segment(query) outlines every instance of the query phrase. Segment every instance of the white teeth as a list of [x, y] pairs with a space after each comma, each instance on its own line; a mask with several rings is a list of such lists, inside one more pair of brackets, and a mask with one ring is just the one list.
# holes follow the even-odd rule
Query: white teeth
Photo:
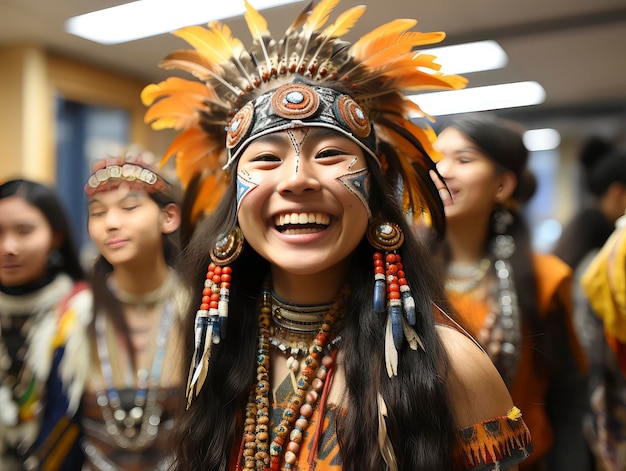
[[328, 214], [320, 213], [288, 213], [275, 216], [275, 223], [278, 227], [286, 225], [305, 224], [311, 224], [328, 225], [330, 222], [330, 217]]
[[309, 234], [310, 233], [320, 232], [320, 229], [312, 228], [298, 228], [294, 229], [288, 229], [283, 232], [284, 234], [289, 235]]

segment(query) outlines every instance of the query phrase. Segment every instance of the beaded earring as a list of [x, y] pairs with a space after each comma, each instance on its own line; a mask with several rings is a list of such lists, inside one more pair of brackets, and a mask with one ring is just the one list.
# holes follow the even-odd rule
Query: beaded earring
[[195, 323], [195, 347], [186, 390], [187, 402], [187, 409], [190, 406], [193, 396], [197, 395], [203, 386], [207, 374], [212, 344], [217, 344], [226, 337], [227, 329], [229, 295], [232, 276], [232, 269], [229, 265], [241, 254], [244, 246], [244, 238], [241, 230], [237, 225], [230, 233], [218, 239], [210, 254], [212, 262], [208, 266], [200, 307], [196, 312]]
[[417, 350], [418, 345], [424, 350], [423, 344], [413, 327], [416, 322], [416, 309], [414, 299], [404, 273], [401, 256], [398, 252], [404, 241], [404, 235], [401, 229], [397, 224], [381, 220], [374, 220], [368, 225], [367, 235], [368, 241], [376, 250], [373, 255], [375, 284], [374, 285], [374, 311], [379, 314], [387, 313], [387, 321], [385, 333], [385, 359], [388, 377], [397, 376], [398, 352], [401, 348], [405, 337], [412, 350]]

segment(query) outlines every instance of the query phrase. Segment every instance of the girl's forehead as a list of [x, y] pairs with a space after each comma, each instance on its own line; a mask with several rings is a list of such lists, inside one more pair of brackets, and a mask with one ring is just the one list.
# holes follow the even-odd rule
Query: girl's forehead
[[316, 142], [324, 140], [340, 140], [352, 143], [350, 139], [338, 132], [328, 128], [312, 126], [305, 126], [301, 127], [296, 127], [282, 130], [260, 136], [253, 140], [250, 145], [257, 143], [287, 142], [291, 142], [294, 136], [298, 138], [307, 138], [307, 141], [312, 138]]
[[89, 202], [103, 202], [112, 203], [132, 198], [143, 199], [148, 197], [148, 192], [144, 189], [143, 184], [122, 181], [120, 184], [114, 187], [97, 191], [89, 198]]

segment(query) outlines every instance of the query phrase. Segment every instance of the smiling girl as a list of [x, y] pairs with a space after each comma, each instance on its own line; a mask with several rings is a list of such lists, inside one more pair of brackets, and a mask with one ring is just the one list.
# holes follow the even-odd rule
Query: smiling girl
[[522, 206], [534, 191], [534, 179], [526, 167], [528, 152], [524, 146], [521, 132], [516, 124], [479, 113], [455, 118], [441, 131], [435, 144], [442, 156], [436, 166], [452, 197], [444, 209], [448, 225], [443, 251], [446, 274], [446, 291], [469, 331], [483, 346], [505, 380], [515, 403], [525, 412], [525, 418], [535, 442], [535, 452], [519, 469], [584, 470], [589, 469], [582, 433], [582, 413], [584, 406], [584, 372], [586, 361], [572, 327], [571, 270], [557, 257], [532, 252], [529, 232], [524, 221]]
[[[246, 18], [256, 41], [249, 51], [220, 23], [177, 31], [198, 49], [173, 53], [162, 65], [182, 68], [203, 77], [204, 84], [173, 78], [144, 89], [144, 102], [154, 103], [147, 116], [158, 127], [184, 127], [167, 155], [177, 153], [178, 170], [198, 219], [193, 236], [183, 258], [186, 279], [197, 295], [187, 317], [187, 410], [178, 418], [174, 470], [404, 470], [516, 469], [531, 449], [527, 428], [490, 360], [466, 335], [435, 323], [433, 314], [444, 295], [425, 250], [412, 235], [397, 197], [400, 192], [418, 219], [426, 212], [437, 229], [443, 230], [442, 206], [425, 169], [435, 166], [423, 149], [430, 148], [429, 133], [407, 120], [411, 104], [401, 93], [402, 88], [421, 88], [432, 82], [445, 89], [462, 85], [462, 78], [422, 74], [429, 60], [411, 51], [414, 46], [442, 38], [408, 31], [415, 23], [404, 19], [373, 32], [352, 46], [339, 39], [363, 13], [364, 6], [347, 11], [323, 33], [321, 29], [337, 1], [324, 0], [298, 17], [280, 42], [271, 39], [264, 20], [246, 1]], [[400, 48], [377, 56], [375, 48], [398, 44]]]

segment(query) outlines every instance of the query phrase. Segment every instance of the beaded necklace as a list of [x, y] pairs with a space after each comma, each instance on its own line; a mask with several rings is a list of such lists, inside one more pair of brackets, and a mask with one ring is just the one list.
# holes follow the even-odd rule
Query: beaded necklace
[[272, 324], [270, 328], [269, 344], [287, 356], [287, 366], [292, 373], [299, 369], [299, 361], [308, 355], [310, 339], [318, 333], [323, 323], [325, 314], [331, 309], [332, 304], [298, 306], [283, 301], [272, 293]]
[[156, 437], [161, 419], [161, 409], [157, 402], [157, 396], [164, 357], [174, 310], [174, 303], [170, 300], [164, 306], [156, 339], [155, 351], [150, 372], [145, 369], [139, 370], [137, 374], [137, 387], [133, 406], [128, 412], [122, 407], [119, 391], [114, 387], [110, 355], [105, 332], [105, 316], [100, 314], [96, 318], [96, 336], [98, 356], [102, 372], [102, 384], [96, 383], [97, 403], [101, 408], [107, 432], [111, 435], [118, 446], [127, 449], [140, 449], [151, 443]]
[[486, 276], [491, 265], [491, 261], [487, 258], [483, 258], [478, 263], [468, 264], [461, 264], [450, 262], [446, 268], [447, 277], [445, 283], [446, 289], [457, 293], [466, 293], [475, 289]]
[[245, 422], [241, 448], [236, 470], [253, 469], [257, 471], [278, 470], [289, 471], [295, 469], [302, 438], [322, 392], [330, 384], [328, 380], [334, 364], [334, 356], [325, 354], [325, 350], [333, 340], [332, 327], [343, 311], [351, 292], [346, 285], [324, 316], [319, 332], [309, 346], [308, 354], [304, 360], [304, 367], [297, 378], [295, 391], [290, 397], [280, 422], [274, 429], [275, 436], [271, 442], [269, 407], [270, 379], [270, 332], [272, 316], [272, 297], [270, 284], [266, 282], [261, 295], [261, 304], [258, 318], [259, 334], [257, 356], [257, 382], [251, 390], [245, 413]]
[[[491, 242], [490, 247], [492, 262], [487, 258], [483, 258], [480, 263], [484, 268], [477, 267], [476, 276], [480, 276], [475, 285], [484, 280], [489, 272], [493, 274], [493, 287], [488, 302], [489, 311], [480, 329], [476, 335], [478, 341], [486, 351], [502, 376], [506, 384], [510, 385], [517, 373], [520, 360], [521, 326], [521, 316], [512, 268], [509, 259], [515, 250], [514, 239], [509, 235], [498, 234]], [[465, 294], [471, 292], [475, 286], [468, 290], [455, 289], [455, 285], [447, 280], [445, 289], [460, 294]]]

